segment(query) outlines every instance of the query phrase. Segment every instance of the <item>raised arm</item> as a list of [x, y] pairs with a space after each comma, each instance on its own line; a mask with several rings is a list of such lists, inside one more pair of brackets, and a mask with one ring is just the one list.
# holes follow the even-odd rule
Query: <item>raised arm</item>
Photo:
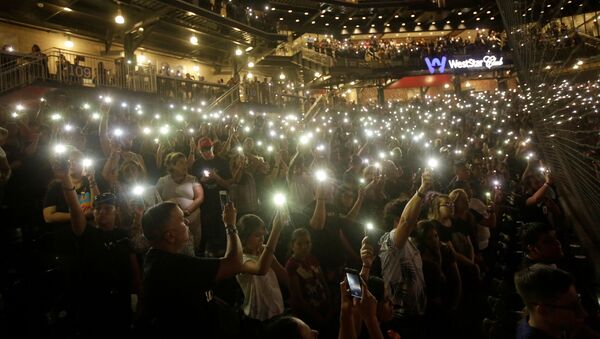
[[85, 231], [86, 223], [85, 216], [80, 206], [75, 187], [71, 180], [70, 176], [68, 174], [68, 165], [65, 159], [59, 159], [53, 162], [53, 169], [56, 176], [60, 182], [66, 202], [70, 212], [71, 228], [73, 232], [76, 236], [80, 236]]
[[325, 227], [326, 219], [326, 207], [325, 192], [326, 186], [325, 188], [326, 183], [320, 183], [317, 185], [316, 196], [316, 202], [314, 211], [312, 216], [309, 222], [310, 227], [316, 230], [321, 230]]
[[545, 182], [531, 197], [527, 198], [526, 203], [527, 206], [530, 206], [535, 205], [541, 201], [545, 195], [546, 192], [550, 186], [552, 182], [551, 176], [549, 172], [545, 173]]
[[118, 165], [120, 158], [120, 146], [116, 144], [111, 144], [110, 151], [108, 158], [105, 163], [101, 173], [103, 178], [112, 185], [116, 183], [118, 176]]
[[248, 261], [242, 264], [242, 273], [246, 273], [256, 275], [265, 275], [269, 270], [273, 262], [274, 256], [273, 254], [276, 248], [280, 235], [283, 225], [279, 211], [278, 210], [274, 219], [273, 226], [266, 245], [263, 250], [258, 260], [259, 261]]
[[400, 248], [404, 246], [409, 236], [416, 227], [423, 201], [425, 195], [431, 186], [431, 173], [426, 169], [421, 176], [421, 184], [418, 190], [408, 202], [404, 209], [397, 225], [393, 240], [395, 246]]
[[225, 256], [221, 260], [216, 276], [216, 281], [220, 281], [233, 276], [241, 272], [242, 266], [242, 246], [235, 226], [237, 211], [231, 202], [230, 202], [225, 205], [223, 213], [223, 221], [226, 229], [227, 239], [227, 246]]
[[110, 105], [104, 103], [100, 104], [101, 116], [101, 120], [99, 126], [99, 133], [100, 145], [104, 155], [107, 156], [110, 154], [111, 150], [110, 141], [108, 133], [108, 124], [110, 108]]

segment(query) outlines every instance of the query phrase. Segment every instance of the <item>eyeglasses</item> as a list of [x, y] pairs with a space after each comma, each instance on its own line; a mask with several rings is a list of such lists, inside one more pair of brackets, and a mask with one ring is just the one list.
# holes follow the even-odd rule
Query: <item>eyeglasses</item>
[[579, 312], [583, 310], [583, 307], [581, 303], [581, 295], [577, 293], [577, 299], [576, 301], [566, 305], [543, 304], [538, 304], [538, 305], [547, 307], [551, 308], [568, 310], [574, 312]]

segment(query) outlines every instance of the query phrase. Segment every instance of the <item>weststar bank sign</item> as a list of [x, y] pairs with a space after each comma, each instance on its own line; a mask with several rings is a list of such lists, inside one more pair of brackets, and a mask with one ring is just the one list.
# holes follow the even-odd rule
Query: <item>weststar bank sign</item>
[[480, 59], [475, 59], [471, 58], [463, 60], [453, 59], [449, 59], [445, 56], [438, 58], [437, 57], [433, 58], [426, 57], [425, 62], [430, 73], [434, 74], [436, 70], [443, 75], [448, 65], [452, 69], [490, 69], [504, 65], [503, 57], [498, 58], [498, 57], [491, 55], [487, 55]]

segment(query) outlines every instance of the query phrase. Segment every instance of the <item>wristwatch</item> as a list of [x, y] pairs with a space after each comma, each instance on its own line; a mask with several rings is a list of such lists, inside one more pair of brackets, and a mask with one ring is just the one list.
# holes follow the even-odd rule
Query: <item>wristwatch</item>
[[237, 234], [237, 229], [235, 225], [226, 225], [225, 227], [227, 235]]

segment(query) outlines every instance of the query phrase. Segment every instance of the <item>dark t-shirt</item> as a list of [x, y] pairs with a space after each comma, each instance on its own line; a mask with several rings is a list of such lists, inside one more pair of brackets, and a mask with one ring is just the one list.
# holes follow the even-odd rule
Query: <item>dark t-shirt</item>
[[452, 241], [452, 234], [456, 232], [462, 233], [464, 235], [468, 237], [470, 233], [468, 229], [463, 222], [457, 221], [459, 220], [452, 219], [452, 227], [446, 227], [439, 222], [435, 220], [433, 220], [436, 226], [436, 230], [438, 234], [440, 241], [445, 243]]
[[226, 188], [219, 186], [215, 181], [203, 182], [200, 180], [204, 175], [205, 170], [213, 171], [215, 173], [225, 180], [230, 179], [231, 175], [228, 163], [222, 158], [218, 157], [208, 160], [200, 157], [193, 163], [191, 173], [198, 178], [202, 185], [204, 192], [204, 201], [201, 207], [203, 211], [217, 210], [220, 214], [220, 207], [219, 190], [226, 190]]
[[82, 279], [86, 289], [100, 291], [104, 291], [111, 294], [120, 294], [127, 295], [127, 301], [131, 292], [132, 273], [130, 257], [133, 253], [132, 246], [129, 240], [127, 231], [120, 229], [115, 229], [108, 231], [100, 229], [89, 223], [80, 237], [78, 237], [78, 242], [80, 251]]
[[192, 257], [180, 254], [173, 254], [152, 248], [147, 253], [144, 264], [144, 278], [141, 299], [142, 314], [143, 324], [160, 333], [169, 333], [172, 337], [173, 331], [180, 334], [189, 333], [202, 329], [203, 337], [212, 337], [203, 335], [210, 332], [211, 325], [214, 321], [208, 309], [206, 292], [215, 286], [217, 273], [220, 263], [220, 259]]
[[516, 333], [516, 339], [552, 339], [553, 337], [548, 335], [542, 331], [529, 325], [527, 319], [524, 319], [519, 322]]
[[[43, 208], [52, 206], [56, 206], [56, 212], [68, 213], [69, 211], [68, 206], [66, 202], [61, 184], [59, 181], [54, 181], [49, 184], [48, 189], [44, 198]], [[92, 207], [91, 196], [89, 184], [87, 177], [83, 177], [80, 187], [76, 190], [80, 205], [83, 209], [84, 213]]]
[[[76, 276], [76, 298], [78, 305], [79, 316], [82, 321], [86, 331], [95, 331], [128, 330], [131, 319], [132, 265], [131, 256], [133, 252], [128, 236], [128, 232], [121, 229], [115, 229], [108, 231], [100, 229], [89, 223], [84, 232], [77, 238], [78, 250], [77, 270], [73, 272]], [[105, 319], [106, 324], [101, 326], [97, 323], [99, 318]]]
[[324, 228], [321, 230], [316, 230], [309, 226], [309, 222], [315, 208], [316, 202], [314, 201], [305, 208], [304, 213], [306, 221], [298, 225], [305, 225], [311, 235], [312, 245], [312, 254], [316, 257], [320, 264], [328, 281], [333, 278], [332, 274], [341, 270], [345, 262], [345, 253], [340, 236], [340, 230], [344, 228], [348, 222], [341, 216], [333, 205], [326, 204], [327, 215]]

